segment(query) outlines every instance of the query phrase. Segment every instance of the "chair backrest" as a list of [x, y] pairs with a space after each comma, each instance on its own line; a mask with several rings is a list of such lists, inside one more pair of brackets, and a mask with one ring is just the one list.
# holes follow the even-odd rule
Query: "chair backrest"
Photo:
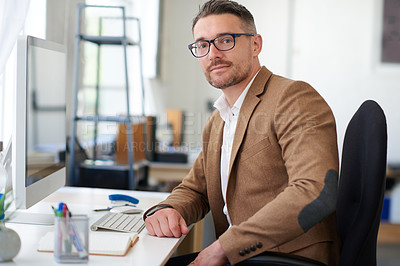
[[359, 108], [350, 121], [346, 130], [343, 145], [342, 158], [338, 191], [337, 210], [337, 219], [339, 235], [341, 240], [340, 265], [361, 265], [365, 266], [372, 265], [376, 265], [377, 234], [379, 227], [382, 209], [385, 188], [387, 155], [387, 128], [385, 114], [379, 105], [375, 102], [371, 100], [366, 100]]

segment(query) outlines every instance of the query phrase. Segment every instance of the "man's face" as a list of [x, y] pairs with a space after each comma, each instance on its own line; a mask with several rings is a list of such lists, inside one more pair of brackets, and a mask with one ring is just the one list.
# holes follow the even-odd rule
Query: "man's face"
[[[254, 61], [254, 53], [253, 53], [251, 37], [247, 36], [240, 36], [235, 39], [235, 46], [233, 49], [226, 51], [220, 51], [212, 44], [211, 44], [209, 53], [204, 57], [198, 59], [206, 78], [211, 85], [217, 88], [223, 89], [240, 83], [246, 80], [252, 72]], [[224, 14], [220, 15], [210, 15], [199, 20], [198, 21], [194, 28], [193, 33], [195, 41], [204, 40], [211, 40], [220, 35], [228, 33], [247, 33], [243, 29], [241, 20], [237, 16], [230, 14]]]

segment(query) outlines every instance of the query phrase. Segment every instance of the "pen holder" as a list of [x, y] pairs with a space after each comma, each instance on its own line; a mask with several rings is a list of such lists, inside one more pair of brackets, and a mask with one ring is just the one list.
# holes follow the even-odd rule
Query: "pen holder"
[[89, 229], [88, 224], [88, 217], [85, 215], [75, 215], [71, 217], [55, 217], [54, 252], [55, 259], [59, 263], [88, 263], [88, 249], [89, 251], [88, 232]]

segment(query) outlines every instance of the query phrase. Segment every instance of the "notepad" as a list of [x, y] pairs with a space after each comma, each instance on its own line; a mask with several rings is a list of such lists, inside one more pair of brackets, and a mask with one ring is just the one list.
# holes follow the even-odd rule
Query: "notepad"
[[[138, 234], [136, 233], [105, 232], [89, 232], [89, 254], [94, 255], [125, 256], [129, 250], [138, 240]], [[40, 240], [39, 245], [37, 250], [40, 252], [54, 252], [54, 232], [47, 232]]]

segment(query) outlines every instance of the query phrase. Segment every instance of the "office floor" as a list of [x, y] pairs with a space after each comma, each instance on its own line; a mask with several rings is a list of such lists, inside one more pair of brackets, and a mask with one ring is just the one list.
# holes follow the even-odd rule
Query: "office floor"
[[378, 266], [396, 266], [400, 265], [400, 245], [379, 245], [377, 249], [377, 256]]

